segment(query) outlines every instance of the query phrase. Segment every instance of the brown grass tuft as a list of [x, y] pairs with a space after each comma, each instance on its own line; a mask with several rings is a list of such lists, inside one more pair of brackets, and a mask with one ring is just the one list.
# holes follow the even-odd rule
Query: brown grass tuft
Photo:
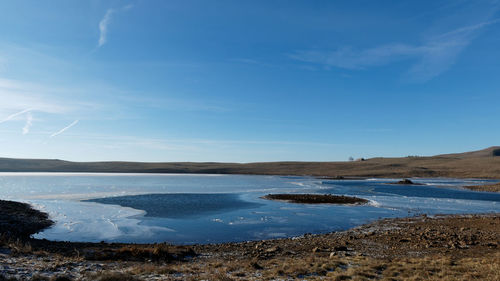
[[90, 280], [101, 281], [138, 281], [142, 280], [130, 274], [125, 273], [121, 272], [100, 272], [102, 273], [97, 273], [93, 274], [90, 276]]

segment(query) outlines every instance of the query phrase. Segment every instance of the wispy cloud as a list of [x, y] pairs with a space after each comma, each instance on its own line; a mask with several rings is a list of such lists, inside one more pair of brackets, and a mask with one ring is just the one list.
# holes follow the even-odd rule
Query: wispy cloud
[[364, 50], [358, 51], [348, 47], [343, 47], [331, 52], [315, 51], [301, 51], [291, 55], [292, 58], [306, 62], [323, 64], [325, 65], [348, 69], [363, 69], [370, 66], [379, 65], [410, 56], [418, 55], [420, 52], [419, 47], [417, 47], [401, 44], [391, 44]]
[[25, 125], [22, 130], [23, 135], [24, 135], [28, 134], [30, 129], [32, 125], [33, 117], [31, 113], [32, 112], [27, 112], [26, 117], [26, 121]]
[[72, 122], [72, 123], [58, 131], [54, 133], [50, 136], [51, 138], [57, 136], [61, 134], [72, 127], [76, 125], [79, 121], [80, 120], [76, 120]]
[[111, 17], [114, 12], [114, 10], [112, 9], [108, 9], [105, 14], [104, 16], [99, 23], [99, 28], [100, 34], [98, 44], [99, 47], [103, 46], [106, 43], [107, 39], [108, 26], [111, 19]]
[[476, 24], [465, 26], [431, 37], [420, 45], [414, 45], [398, 43], [383, 45], [363, 50], [357, 50], [347, 47], [343, 47], [333, 51], [300, 51], [290, 55], [294, 59], [310, 63], [320, 64], [328, 66], [354, 70], [364, 69], [375, 66], [385, 65], [396, 61], [409, 60], [415, 60], [415, 62], [408, 72], [411, 79], [418, 81], [427, 81], [439, 75], [449, 69], [455, 62], [460, 53], [468, 46], [482, 28], [500, 22], [500, 18], [492, 20], [480, 22]]
[[8, 116], [2, 120], [0, 120], [0, 124], [6, 122], [15, 118], [18, 116], [19, 116], [28, 112], [33, 109], [29, 108], [27, 109], [25, 109], [21, 111], [14, 113]]
[[431, 38], [425, 45], [419, 47], [418, 50], [419, 60], [411, 68], [408, 73], [413, 80], [420, 81], [427, 81], [441, 74], [449, 69], [454, 64], [458, 57], [473, 40], [481, 29], [487, 26], [500, 22], [500, 18], [494, 20], [481, 22], [477, 24], [462, 27]]
[[99, 28], [100, 34], [98, 42], [98, 47], [102, 47], [107, 41], [108, 28], [113, 15], [117, 12], [122, 11], [127, 11], [133, 8], [133, 4], [129, 4], [117, 10], [111, 8], [107, 10], [104, 16], [99, 23]]

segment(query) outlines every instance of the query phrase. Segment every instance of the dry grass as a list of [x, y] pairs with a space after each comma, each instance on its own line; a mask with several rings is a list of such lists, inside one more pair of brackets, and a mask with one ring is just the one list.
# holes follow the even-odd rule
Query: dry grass
[[17, 239], [16, 240], [12, 240], [6, 243], [6, 245], [9, 249], [10, 248], [12, 255], [16, 255], [33, 253], [33, 249], [30, 243], [23, 240]]
[[[292, 278], [308, 279], [313, 280], [326, 278], [336, 280], [370, 280], [374, 279], [387, 280], [490, 280], [499, 280], [500, 268], [500, 255], [498, 253], [491, 257], [487, 257], [467, 258], [456, 260], [448, 256], [443, 257], [435, 256], [421, 258], [405, 259], [400, 259], [392, 261], [380, 260], [364, 257], [352, 257], [341, 259], [332, 260], [328, 258], [288, 259], [279, 264], [279, 261], [272, 263], [267, 263], [268, 268], [265, 268], [262, 272], [262, 277], [269, 280], [274, 279], [281, 278], [285, 279]], [[248, 274], [251, 276], [256, 274]]]
[[30, 280], [33, 281], [72, 281], [73, 279], [65, 275], [60, 275], [51, 277], [47, 277], [36, 274], [37, 275], [32, 276]]
[[99, 281], [138, 281], [142, 280], [138, 278], [131, 274], [122, 272], [102, 272], [98, 273], [95, 273], [88, 276], [88, 280]]
[[[490, 256], [455, 259], [450, 256], [429, 256], [421, 258], [405, 259], [396, 260], [392, 262], [385, 262], [380, 265], [386, 268], [382, 273], [383, 279], [388, 280], [479, 280], [500, 280], [500, 251]], [[365, 264], [361, 269], [367, 269]]]
[[114, 251], [113, 250], [114, 256], [112, 259], [123, 259], [125, 260], [131, 257], [137, 258], [139, 260], [146, 260], [153, 261], [170, 262], [178, 260], [183, 260], [187, 257], [194, 256], [195, 254], [191, 248], [187, 247], [179, 247], [164, 243], [156, 243], [158, 244], [136, 245], [132, 244], [126, 245]]
[[[138, 277], [131, 275], [116, 275], [116, 273], [103, 273], [97, 277], [103, 276], [109, 279], [94, 279], [103, 281], [122, 280], [137, 280], [142, 276], [153, 273], [158, 274], [164, 272], [165, 280], [212, 280], [217, 281], [246, 280], [372, 280], [446, 280], [483, 280], [496, 281], [500, 280], [500, 251], [492, 255], [483, 257], [472, 257], [456, 259], [451, 256], [427, 256], [419, 258], [403, 258], [391, 260], [385, 259], [378, 259], [362, 256], [341, 257], [315, 256], [288, 258], [279, 258], [259, 261], [259, 269], [255, 268], [251, 262], [245, 263], [238, 261], [219, 259], [206, 261], [202, 260], [170, 266], [168, 270], [176, 274], [166, 273], [162, 266], [155, 266], [150, 273], [147, 268], [141, 271], [134, 272]], [[119, 276], [123, 279], [112, 279], [113, 276]]]

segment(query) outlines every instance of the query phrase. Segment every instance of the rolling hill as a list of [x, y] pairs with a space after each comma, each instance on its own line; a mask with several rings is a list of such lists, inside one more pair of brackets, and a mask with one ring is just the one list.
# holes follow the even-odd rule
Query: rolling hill
[[184, 173], [239, 174], [286, 175], [297, 175], [359, 177], [417, 177], [500, 178], [500, 146], [495, 146], [483, 150], [461, 153], [440, 155], [425, 157], [379, 158], [373, 158], [362, 161], [338, 162], [282, 162], [240, 163], [192, 162], [172, 162], [158, 163], [136, 162], [73, 162], [54, 159], [24, 159], [0, 158], [0, 172], [71, 172], [126, 173]]

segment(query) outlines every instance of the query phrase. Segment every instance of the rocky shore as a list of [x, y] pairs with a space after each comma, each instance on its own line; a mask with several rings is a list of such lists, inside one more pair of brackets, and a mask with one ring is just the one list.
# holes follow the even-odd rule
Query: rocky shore
[[[480, 215], [446, 216], [429, 217], [425, 216], [397, 219], [386, 219], [341, 232], [317, 235], [308, 234], [293, 238], [236, 243], [184, 246], [175, 246], [162, 243], [154, 244], [66, 243], [15, 237], [12, 231], [5, 232], [3, 228], [0, 246], [0, 280], [296, 280], [368, 280], [372, 279], [389, 280], [406, 280], [411, 277], [415, 280], [499, 280], [500, 264], [500, 214], [486, 214]], [[1, 225], [5, 224], [4, 219], [9, 218], [11, 225], [21, 226], [31, 222], [19, 221], [13, 225], [8, 212], [18, 213], [27, 206], [15, 204], [16, 208], [3, 208], [7, 201], [0, 201]]]

